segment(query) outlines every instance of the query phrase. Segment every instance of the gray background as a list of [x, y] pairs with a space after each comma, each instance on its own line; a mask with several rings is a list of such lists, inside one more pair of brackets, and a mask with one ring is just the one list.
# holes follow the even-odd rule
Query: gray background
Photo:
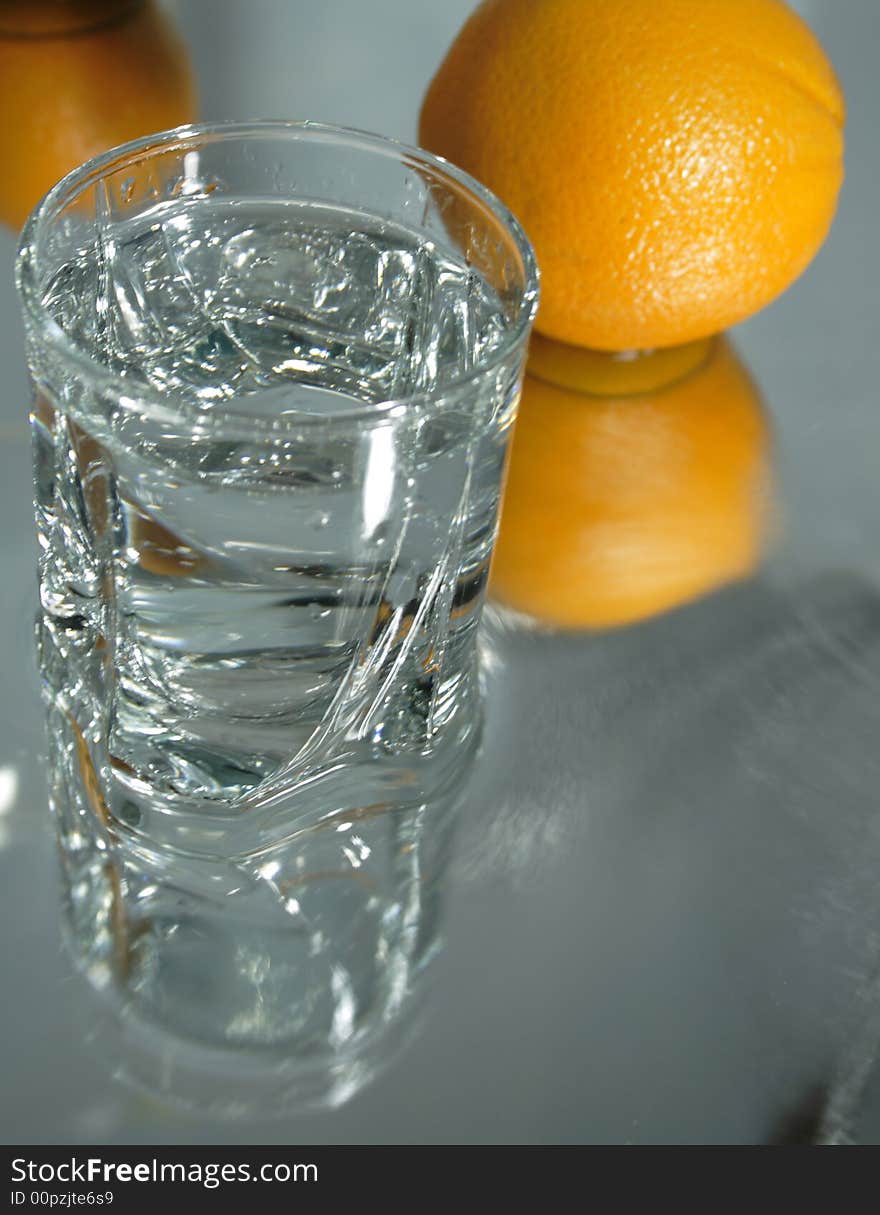
[[[53, 846], [45, 806], [37, 693], [30, 652], [33, 575], [25, 377], [11, 272], [14, 240], [0, 234], [0, 356], [5, 388], [0, 416], [0, 530], [4, 684], [0, 716], [0, 1056], [3, 1073], [0, 1137], [4, 1142], [556, 1142], [779, 1142], [805, 1135], [828, 1103], [843, 1103], [853, 1135], [880, 1140], [880, 1085], [870, 1071], [880, 1020], [876, 974], [880, 961], [880, 746], [880, 596], [877, 589], [880, 338], [877, 321], [880, 91], [876, 71], [880, 8], [876, 0], [801, 3], [842, 77], [849, 102], [847, 180], [833, 234], [810, 270], [788, 294], [735, 335], [773, 415], [785, 501], [786, 540], [777, 558], [755, 580], [638, 628], [580, 640], [492, 634], [487, 742], [468, 800], [449, 889], [448, 940], [421, 1035], [375, 1084], [338, 1112], [229, 1126], [174, 1111], [111, 1081], [99, 1034], [84, 1034], [94, 1015], [58, 948]], [[316, 117], [412, 139], [420, 93], [471, 5], [463, 0], [327, 0], [323, 2], [181, 0], [175, 7], [198, 69], [204, 117]]]

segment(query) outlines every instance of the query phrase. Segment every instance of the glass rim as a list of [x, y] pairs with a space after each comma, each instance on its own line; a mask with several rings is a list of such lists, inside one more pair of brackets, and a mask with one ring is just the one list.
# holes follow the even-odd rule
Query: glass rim
[[69, 336], [43, 304], [38, 283], [39, 243], [43, 232], [62, 207], [91, 184], [100, 180], [111, 166], [119, 169], [147, 158], [149, 154], [184, 146], [191, 140], [218, 142], [231, 139], [287, 137], [294, 141], [303, 139], [360, 148], [382, 156], [428, 166], [442, 179], [450, 180], [474, 196], [509, 235], [522, 266], [523, 283], [515, 316], [499, 344], [473, 366], [453, 376], [439, 388], [354, 405], [328, 415], [293, 411], [284, 417], [289, 426], [314, 424], [329, 425], [385, 416], [440, 402], [503, 364], [524, 341], [536, 315], [539, 298], [539, 271], [533, 246], [520, 222], [499, 198], [474, 177], [442, 157], [394, 138], [349, 127], [307, 120], [261, 119], [184, 124], [118, 145], [86, 161], [59, 180], [35, 206], [22, 228], [15, 261], [15, 282], [25, 315], [48, 343], [67, 363], [77, 367], [90, 383], [115, 392], [122, 399], [204, 419], [211, 416], [260, 428], [277, 424], [277, 417], [262, 417], [236, 407], [234, 397], [219, 409], [209, 408], [186, 397], [162, 393], [140, 384], [135, 388], [125, 375], [103, 364]]

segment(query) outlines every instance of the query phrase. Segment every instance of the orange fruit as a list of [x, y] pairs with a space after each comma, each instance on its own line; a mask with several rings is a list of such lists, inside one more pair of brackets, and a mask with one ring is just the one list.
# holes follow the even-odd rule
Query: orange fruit
[[63, 175], [92, 156], [128, 140], [193, 120], [195, 113], [195, 92], [188, 56], [174, 28], [157, 3], [126, 0], [87, 0], [74, 4], [58, 0], [4, 0], [0, 8], [0, 221], [18, 228], [45, 192]]
[[534, 242], [543, 279], [537, 329], [554, 339], [602, 350], [643, 349], [688, 342], [720, 331], [768, 304], [806, 268], [828, 232], [842, 179], [844, 100], [832, 67], [807, 25], [778, 0], [486, 0], [466, 22], [429, 87], [420, 116], [420, 143], [466, 169], [497, 193], [519, 218]]
[[[491, 572], [491, 591], [496, 601], [551, 627], [600, 629], [631, 623], [675, 606], [752, 572], [761, 558], [771, 521], [771, 477], [769, 428], [755, 387], [726, 339], [715, 339], [706, 363], [664, 389], [632, 396], [592, 396], [527, 375], [514, 436], [500, 529]], [[544, 374], [551, 368], [545, 353]]]

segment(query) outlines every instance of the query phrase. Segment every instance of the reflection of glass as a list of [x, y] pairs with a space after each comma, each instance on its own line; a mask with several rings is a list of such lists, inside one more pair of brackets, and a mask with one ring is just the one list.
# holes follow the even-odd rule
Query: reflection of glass
[[168, 15], [155, 0], [0, 0], [0, 164], [0, 220], [17, 228], [42, 195], [67, 172], [94, 155], [128, 140], [190, 121], [195, 117], [194, 85], [187, 53]]
[[523, 391], [492, 575], [492, 592], [500, 604], [546, 625], [568, 628], [607, 628], [649, 617], [751, 573], [761, 558], [771, 520], [770, 433], [757, 391], [726, 338], [719, 338], [633, 360], [560, 346], [536, 335]]
[[536, 288], [530, 250], [515, 222], [474, 182], [431, 158], [376, 138], [307, 125], [260, 124], [182, 132], [117, 151], [71, 176], [49, 195], [25, 229], [19, 271], [36, 397], [33, 418], [41, 584], [40, 658], [49, 707], [53, 793], [65, 865], [70, 936], [78, 959], [96, 986], [115, 988], [143, 1016], [208, 1045], [296, 1052], [303, 1064], [355, 1057], [406, 1005], [412, 977], [433, 947], [448, 799], [465, 771], [477, 737], [475, 646], [505, 456]]
[[222, 1115], [247, 1116], [343, 1102], [392, 1060], [417, 1027], [431, 963], [441, 944], [443, 903], [457, 810], [452, 798], [412, 807], [367, 807], [323, 820], [265, 858], [242, 858], [223, 867], [176, 857], [173, 869], [152, 870], [107, 829], [82, 839], [90, 815], [104, 812], [88, 800], [97, 779], [79, 766], [86, 761], [83, 749], [73, 757], [56, 710], [49, 710], [51, 792], [62, 841], [64, 932], [68, 949], [92, 985], [111, 997], [89, 1013], [91, 1044], [119, 1077], [170, 1100]]

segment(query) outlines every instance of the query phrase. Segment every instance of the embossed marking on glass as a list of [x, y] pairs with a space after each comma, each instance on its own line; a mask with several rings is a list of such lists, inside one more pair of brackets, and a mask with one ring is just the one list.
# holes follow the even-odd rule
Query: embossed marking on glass
[[[500, 486], [537, 288], [532, 253], [516, 222], [484, 189], [440, 160], [379, 138], [304, 123], [182, 129], [111, 152], [72, 174], [49, 194], [24, 230], [18, 268], [36, 402], [32, 413], [40, 558], [39, 653], [50, 719], [51, 773], [75, 950], [93, 983], [133, 991], [149, 1014], [216, 1041], [344, 1043], [389, 1013], [432, 943], [418, 922], [430, 875], [419, 871], [419, 850], [431, 806], [452, 793], [477, 738], [475, 639], [495, 530]], [[221, 923], [250, 972], [248, 996], [220, 998], [208, 940]], [[209, 983], [197, 1015], [179, 996], [182, 986]]]

